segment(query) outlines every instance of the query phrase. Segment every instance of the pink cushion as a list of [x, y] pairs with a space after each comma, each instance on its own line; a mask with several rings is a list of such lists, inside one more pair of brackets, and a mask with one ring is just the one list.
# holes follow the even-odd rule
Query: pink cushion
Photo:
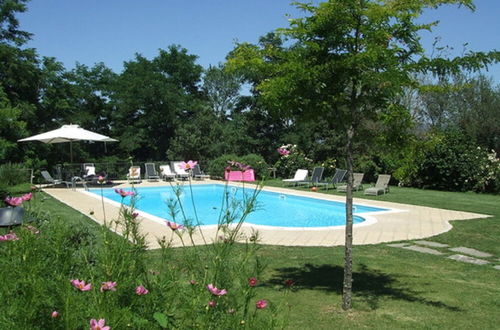
[[225, 179], [229, 181], [255, 181], [255, 176], [254, 171], [255, 170], [251, 169], [244, 172], [240, 171], [226, 171], [225, 174]]

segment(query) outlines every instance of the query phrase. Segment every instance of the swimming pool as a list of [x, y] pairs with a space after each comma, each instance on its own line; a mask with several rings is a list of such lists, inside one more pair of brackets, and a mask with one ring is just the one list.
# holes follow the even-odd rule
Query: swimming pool
[[[318, 228], [340, 226], [345, 225], [345, 204], [341, 202], [323, 200], [319, 199], [265, 191], [261, 191], [257, 199], [257, 209], [248, 216], [245, 222], [255, 225], [295, 228]], [[221, 203], [226, 186], [218, 184], [192, 185], [196, 209], [201, 225], [216, 225], [221, 211]], [[170, 186], [160, 187], [135, 187], [139, 197], [136, 203], [136, 209], [166, 220], [172, 221], [167, 205], [167, 200], [175, 198], [174, 192]], [[360, 224], [366, 220], [359, 215], [387, 211], [387, 209], [358, 205], [354, 205], [354, 224]], [[189, 187], [185, 186], [180, 197], [184, 210], [188, 218], [194, 219], [194, 212]], [[104, 197], [119, 203], [123, 199], [112, 188], [103, 189]], [[244, 191], [240, 188], [229, 186], [227, 192], [237, 200], [242, 200]], [[91, 194], [100, 196], [101, 189], [90, 189]], [[125, 197], [124, 203], [129, 205], [131, 197]], [[252, 189], [246, 188], [245, 193], [252, 193]], [[183, 223], [178, 218], [176, 222]], [[123, 190], [131, 190], [130, 187]]]

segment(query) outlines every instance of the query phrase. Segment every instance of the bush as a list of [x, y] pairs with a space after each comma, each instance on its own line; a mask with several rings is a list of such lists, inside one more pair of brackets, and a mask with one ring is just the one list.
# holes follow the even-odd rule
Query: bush
[[277, 149], [280, 154], [280, 159], [276, 162], [274, 166], [277, 170], [277, 176], [283, 178], [288, 178], [292, 177], [298, 169], [310, 169], [313, 165], [312, 160], [306, 157], [304, 153], [299, 150], [296, 145], [287, 144]]
[[16, 164], [8, 163], [0, 165], [0, 181], [3, 185], [8, 186], [14, 186], [23, 183], [30, 183], [30, 170], [25, 168], [22, 164]]
[[251, 166], [254, 171], [257, 178], [263, 178], [269, 176], [269, 166], [261, 156], [254, 154], [250, 154], [243, 156], [238, 156], [234, 154], [227, 154], [219, 157], [210, 161], [207, 168], [209, 174], [213, 177], [218, 177], [223, 178], [224, 176], [225, 169], [228, 165], [228, 162], [233, 161], [239, 162], [243, 164]]
[[484, 149], [476, 145], [460, 133], [456, 132], [447, 132], [446, 135], [435, 134], [425, 141], [415, 143], [412, 150], [402, 162], [403, 164], [396, 172], [399, 179], [405, 184], [417, 187], [442, 190], [459, 191], [498, 192], [499, 185], [498, 181], [500, 169], [500, 163], [495, 153], [489, 153]]
[[[259, 190], [248, 193], [245, 203], [233, 203], [229, 197], [227, 207], [234, 205], [240, 212], [221, 210], [222, 216], [217, 228], [217, 240], [207, 245], [175, 249], [170, 246], [171, 240], [164, 238], [158, 241], [161, 248], [155, 252], [156, 259], [147, 250], [144, 237], [139, 232], [139, 222], [135, 220], [133, 202], [130, 208], [120, 207], [120, 217], [109, 222], [107, 226], [74, 225], [74, 220], [57, 218], [48, 213], [34, 212], [37, 222], [20, 227], [0, 239], [1, 279], [0, 296], [9, 303], [1, 306], [0, 329], [88, 329], [90, 319], [105, 319], [105, 323], [115, 329], [234, 329], [238, 328], [265, 329], [283, 328], [286, 317], [278, 306], [271, 304], [264, 310], [255, 304], [261, 298], [255, 285], [260, 278], [263, 268], [256, 253], [259, 247], [255, 233], [241, 244], [234, 244], [244, 238], [239, 230], [244, 219], [256, 206], [255, 199]], [[187, 228], [172, 227], [172, 237], [178, 236], [184, 246], [184, 240], [192, 242], [195, 227], [191, 227], [178, 211], [172, 208], [172, 219], [179, 224], [183, 223]], [[44, 201], [37, 193], [30, 203], [40, 206]], [[175, 186], [177, 202], [181, 203], [182, 187]], [[83, 280], [92, 287], [79, 286], [73, 280]], [[109, 228], [120, 228], [122, 236], [116, 234]], [[0, 228], [0, 235], [7, 232]]]

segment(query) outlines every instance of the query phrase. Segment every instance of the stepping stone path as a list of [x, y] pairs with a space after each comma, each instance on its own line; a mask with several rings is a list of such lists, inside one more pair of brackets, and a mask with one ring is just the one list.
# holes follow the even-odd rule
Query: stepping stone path
[[481, 257], [485, 258], [492, 257], [493, 255], [470, 248], [464, 247], [458, 247], [448, 249], [454, 252], [465, 253], [463, 254], [471, 255], [477, 257]]
[[436, 242], [421, 240], [417, 241], [414, 241], [414, 243], [421, 245], [429, 246], [432, 247], [436, 247], [440, 248], [449, 247], [449, 245], [447, 244], [440, 243]]
[[485, 260], [475, 258], [468, 256], [457, 254], [455, 255], [450, 256], [447, 258], [454, 260], [468, 263], [482, 265], [487, 264], [490, 262]]
[[393, 244], [389, 244], [386, 246], [393, 247], [401, 248], [409, 245], [408, 244], [408, 243], [397, 243]]
[[443, 253], [437, 250], [424, 247], [422, 247], [414, 245], [409, 245], [411, 246], [403, 246], [402, 248], [418, 252], [436, 255], [443, 255]]
[[[456, 254], [446, 257], [449, 259], [472, 264], [481, 265], [489, 264], [492, 262], [480, 258], [490, 258], [494, 256], [490, 254], [472, 248], [462, 247], [458, 247], [454, 248], [449, 248], [450, 251], [462, 253], [464, 254]], [[450, 245], [441, 243], [423, 240], [420, 240], [409, 243], [400, 243], [386, 244], [390, 247], [401, 248], [422, 253], [437, 255], [444, 255], [447, 254], [435, 249], [428, 248], [428, 247], [441, 248], [448, 248]], [[493, 268], [500, 271], [500, 265], [494, 265]], [[411, 243], [419, 244], [417, 245], [411, 245]], [[500, 258], [497, 258], [497, 261], [500, 261]]]

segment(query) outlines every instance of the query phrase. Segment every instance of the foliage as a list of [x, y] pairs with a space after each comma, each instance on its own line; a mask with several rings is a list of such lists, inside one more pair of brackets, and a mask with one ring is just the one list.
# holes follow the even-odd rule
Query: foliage
[[24, 183], [30, 183], [30, 173], [29, 169], [27, 169], [21, 164], [7, 163], [0, 165], [0, 182], [6, 186], [13, 186], [18, 185]]
[[[255, 255], [258, 248], [256, 236], [244, 243], [245, 250], [241, 252], [235, 242], [241, 239], [239, 229], [246, 216], [254, 209], [258, 189], [246, 195], [243, 204], [228, 200], [219, 223], [219, 239], [211, 244], [198, 247], [186, 247], [179, 252], [170, 246], [172, 240], [165, 237], [159, 241], [161, 247], [156, 260], [150, 262], [144, 237], [139, 232], [139, 223], [134, 216], [133, 199], [130, 208], [121, 207], [119, 219], [115, 219], [102, 226], [74, 225], [75, 220], [55, 217], [39, 208], [45, 201], [38, 193], [30, 203], [36, 204], [31, 214], [37, 221], [16, 228], [14, 240], [0, 240], [0, 254], [3, 263], [0, 272], [0, 278], [5, 283], [0, 290], [2, 296], [10, 302], [0, 307], [0, 328], [23, 328], [80, 329], [85, 327], [91, 319], [105, 319], [106, 324], [115, 328], [153, 329], [161, 327], [176, 328], [234, 329], [242, 325], [254, 328], [274, 328], [283, 326], [285, 318], [278, 315], [279, 306], [271, 304], [261, 311], [255, 305], [258, 298], [255, 286], [259, 281], [263, 266]], [[181, 228], [172, 229], [172, 235], [188, 239], [195, 229], [186, 224], [187, 229], [181, 233]], [[172, 212], [174, 221], [183, 221], [175, 216], [179, 212]], [[172, 256], [178, 254], [180, 258], [172, 263]], [[122, 236], [113, 233], [117, 228], [121, 230]], [[75, 280], [86, 282], [79, 287]], [[219, 289], [210, 289], [211, 284]]]
[[406, 164], [396, 171], [399, 178], [404, 184], [424, 188], [459, 191], [498, 192], [498, 174], [500, 170], [499, 161], [494, 151], [490, 152], [474, 144], [462, 133], [449, 131], [445, 134], [432, 134], [427, 140], [415, 144], [402, 163]]
[[[341, 0], [328, 0], [316, 6], [309, 3], [296, 3], [297, 7], [304, 10], [309, 16], [290, 20], [290, 27], [280, 30], [284, 38], [291, 38], [290, 46], [286, 48], [239, 44], [229, 58], [229, 66], [237, 70], [250, 71], [244, 67], [250, 66], [264, 77], [255, 87], [261, 94], [264, 103], [276, 112], [309, 118], [324, 118], [344, 135], [348, 180], [346, 199], [346, 246], [343, 309], [352, 308], [352, 175], [354, 164], [354, 145], [373, 144], [373, 139], [386, 122], [409, 123], [407, 110], [398, 104], [397, 96], [407, 87], [416, 86], [415, 72], [430, 72], [440, 76], [465, 70], [472, 71], [500, 60], [500, 52], [480, 53], [469, 53], [458, 59], [428, 58], [420, 42], [419, 32], [431, 29], [436, 23], [425, 24], [417, 23], [417, 19], [425, 9], [432, 9], [447, 4], [463, 5], [473, 9], [472, 0], [401, 1]], [[397, 129], [388, 136], [407, 135], [398, 133], [408, 129], [407, 125], [393, 125]]]
[[288, 178], [293, 177], [297, 169], [304, 169], [311, 170], [312, 160], [306, 157], [305, 154], [298, 149], [297, 145], [288, 144], [280, 147], [277, 152], [281, 149], [286, 151], [285, 153], [281, 154], [279, 159], [274, 166], [277, 170], [277, 176], [284, 178]]
[[241, 85], [241, 79], [233, 73], [228, 73], [220, 63], [217, 67], [211, 66], [205, 71], [203, 79], [203, 90], [207, 97], [209, 106], [217, 117], [221, 119], [228, 117], [230, 117], [235, 107], [239, 100]]
[[500, 86], [494, 86], [492, 80], [487, 78], [483, 75], [468, 77], [463, 74], [459, 74], [447, 79], [443, 78], [432, 84], [422, 81], [425, 85], [420, 89], [418, 97], [420, 106], [415, 108], [418, 122], [421, 127], [428, 127], [434, 130], [440, 130], [444, 132], [451, 129], [460, 129], [473, 141], [483, 148], [500, 151], [499, 129], [500, 125]]

